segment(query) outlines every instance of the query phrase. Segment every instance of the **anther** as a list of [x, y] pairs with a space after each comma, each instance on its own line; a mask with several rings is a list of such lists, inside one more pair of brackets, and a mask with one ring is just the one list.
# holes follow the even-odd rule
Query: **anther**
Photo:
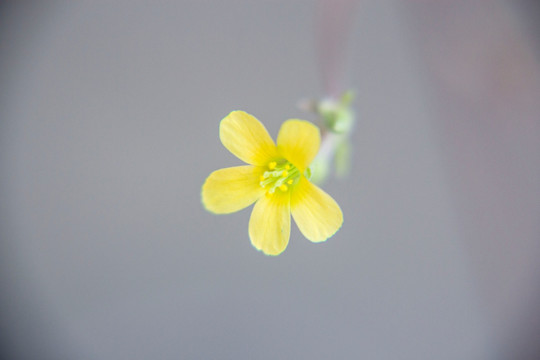
[[281, 162], [275, 161], [268, 162], [267, 167], [268, 170], [263, 173], [260, 177], [260, 186], [267, 189], [268, 194], [273, 194], [276, 189], [278, 189], [283, 192], [288, 191], [290, 186], [293, 186], [298, 180], [300, 174], [297, 168], [293, 165], [287, 162], [283, 163], [280, 159]]

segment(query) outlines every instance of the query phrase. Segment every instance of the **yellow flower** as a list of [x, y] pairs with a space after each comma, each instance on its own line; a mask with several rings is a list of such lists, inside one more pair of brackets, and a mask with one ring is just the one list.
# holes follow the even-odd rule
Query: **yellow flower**
[[263, 124], [251, 115], [241, 111], [233, 111], [220, 122], [220, 140], [230, 152], [249, 165], [220, 169], [210, 174], [202, 188], [202, 201], [206, 209], [214, 213], [221, 214], [236, 212], [256, 202], [249, 223], [249, 236], [253, 246], [268, 255], [278, 255], [287, 247], [290, 235], [291, 214], [303, 235], [312, 242], [322, 242], [332, 236], [342, 225], [343, 217], [340, 207], [330, 196], [309, 181], [309, 165], [318, 152], [320, 144], [319, 128], [307, 121], [293, 119], [285, 121], [279, 132], [276, 146]]

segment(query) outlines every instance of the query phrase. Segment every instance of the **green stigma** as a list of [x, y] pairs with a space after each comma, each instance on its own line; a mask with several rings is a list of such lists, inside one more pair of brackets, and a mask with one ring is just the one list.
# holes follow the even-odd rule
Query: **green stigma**
[[296, 184], [300, 177], [300, 171], [292, 164], [285, 160], [282, 162], [271, 161], [268, 165], [269, 170], [264, 172], [260, 177], [260, 183], [261, 187], [266, 188], [270, 194], [273, 194], [277, 188], [282, 192], [288, 191], [290, 187]]

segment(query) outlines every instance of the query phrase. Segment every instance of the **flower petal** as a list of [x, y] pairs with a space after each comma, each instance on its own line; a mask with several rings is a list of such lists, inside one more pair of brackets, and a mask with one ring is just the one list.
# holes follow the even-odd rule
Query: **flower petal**
[[341, 226], [343, 222], [343, 215], [339, 206], [332, 197], [316, 186], [309, 182], [306, 178], [302, 176], [299, 182], [292, 192], [291, 197], [291, 209], [292, 215], [302, 234], [308, 239], [313, 242], [320, 242], [324, 241], [333, 235]]
[[248, 165], [221, 169], [213, 172], [206, 180], [202, 188], [202, 202], [206, 209], [217, 214], [224, 214], [238, 211], [250, 205], [263, 195], [265, 190], [259, 184], [259, 178], [264, 170], [263, 168]]
[[298, 168], [303, 173], [318, 153], [320, 145], [320, 132], [318, 127], [307, 121], [292, 119], [286, 121], [281, 127], [277, 139], [278, 149], [279, 153]]
[[249, 224], [249, 233], [252, 245], [259, 250], [268, 255], [279, 255], [287, 247], [290, 236], [290, 198], [289, 193], [283, 194], [277, 193], [271, 194], [267, 194], [259, 199], [255, 205], [252, 212]]
[[243, 161], [249, 164], [261, 166], [265, 166], [273, 158], [277, 157], [277, 150], [274, 142], [261, 122], [251, 115], [242, 111], [233, 111], [220, 122], [220, 139], [224, 146], [233, 154]]

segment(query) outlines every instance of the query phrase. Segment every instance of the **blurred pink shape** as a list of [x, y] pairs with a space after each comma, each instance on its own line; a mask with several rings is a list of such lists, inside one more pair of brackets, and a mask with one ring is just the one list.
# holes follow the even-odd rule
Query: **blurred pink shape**
[[323, 0], [319, 2], [316, 24], [317, 33], [316, 33], [320, 64], [325, 95], [333, 98], [337, 98], [346, 90], [345, 77], [344, 63], [348, 37], [353, 24], [353, 18], [358, 1], [354, 0]]
[[410, 20], [426, 70], [436, 109], [434, 113], [444, 151], [450, 188], [454, 192], [456, 209], [472, 265], [478, 276], [476, 280], [487, 314], [492, 321], [495, 338], [506, 357], [514, 359], [537, 359], [540, 354], [540, 226], [540, 66], [533, 48], [534, 34], [526, 32], [523, 15], [514, 3], [476, 0], [470, 1], [453, 1], [411, 2], [406, 5], [410, 13]]

